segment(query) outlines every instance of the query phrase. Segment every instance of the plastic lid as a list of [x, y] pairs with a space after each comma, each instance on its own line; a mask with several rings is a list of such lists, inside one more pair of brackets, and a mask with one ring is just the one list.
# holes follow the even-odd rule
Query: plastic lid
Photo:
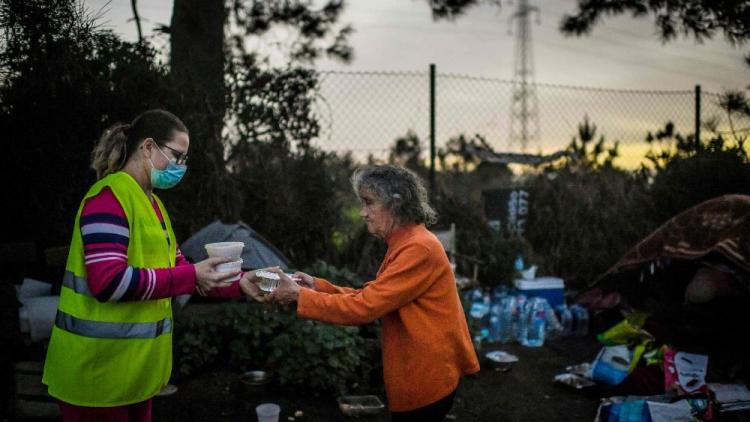
[[278, 280], [280, 279], [279, 275], [276, 273], [268, 271], [260, 270], [255, 272], [256, 276], [263, 278]]
[[560, 289], [564, 288], [564, 280], [560, 278], [552, 277], [542, 277], [531, 280], [518, 279], [514, 280], [514, 284], [517, 289], [525, 290], [544, 289]]

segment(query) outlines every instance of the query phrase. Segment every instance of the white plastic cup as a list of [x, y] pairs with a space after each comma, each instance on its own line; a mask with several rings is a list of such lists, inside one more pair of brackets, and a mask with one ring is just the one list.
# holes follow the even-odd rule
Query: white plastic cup
[[238, 260], [241, 256], [243, 249], [245, 245], [244, 242], [218, 242], [216, 243], [210, 243], [205, 245], [205, 248], [209, 257], [231, 257]]
[[265, 403], [257, 406], [256, 409], [256, 413], [258, 418], [258, 422], [279, 422], [280, 406], [273, 403]]
[[259, 283], [258, 285], [260, 289], [263, 293], [270, 293], [276, 290], [278, 286], [280, 279], [279, 275], [273, 272], [260, 270], [256, 271], [256, 275], [259, 279]]
[[[215, 267], [217, 272], [228, 272], [241, 271], [241, 266], [244, 260], [240, 259], [235, 261], [219, 264]], [[224, 280], [224, 282], [229, 283], [234, 282], [239, 280], [240, 274], [236, 275], [238, 276], [228, 280]]]

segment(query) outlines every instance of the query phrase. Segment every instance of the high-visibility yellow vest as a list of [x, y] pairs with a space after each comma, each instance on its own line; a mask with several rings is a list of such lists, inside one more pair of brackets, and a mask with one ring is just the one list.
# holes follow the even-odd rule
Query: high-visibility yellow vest
[[123, 171], [107, 176], [94, 184], [85, 196], [78, 210], [59, 303], [58, 312], [48, 348], [43, 378], [51, 396], [71, 404], [90, 407], [112, 407], [140, 402], [155, 396], [166, 384], [170, 376], [172, 364], [172, 314], [170, 298], [142, 301], [114, 302], [100, 302], [90, 293], [86, 280], [86, 271], [80, 223], [81, 211], [86, 200], [98, 194], [105, 187], [109, 187], [123, 208], [129, 224], [128, 265], [141, 268], [166, 268], [175, 266], [176, 243], [170, 220], [161, 201], [154, 195], [166, 225], [169, 242], [152, 205], [144, 191], [130, 175]]

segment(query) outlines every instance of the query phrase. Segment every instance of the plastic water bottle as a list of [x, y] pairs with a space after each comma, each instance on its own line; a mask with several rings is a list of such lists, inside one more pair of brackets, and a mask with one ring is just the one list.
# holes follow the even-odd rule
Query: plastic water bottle
[[516, 296], [516, 306], [513, 313], [512, 320], [512, 329], [515, 334], [515, 338], [520, 342], [522, 338], [526, 337], [527, 323], [526, 318], [523, 317], [526, 311], [526, 307], [528, 302], [525, 295], [520, 294]]
[[473, 301], [470, 311], [470, 315], [474, 321], [474, 326], [478, 326], [479, 330], [479, 334], [483, 339], [487, 339], [489, 336], [490, 303], [491, 304], [489, 293], [488, 293], [479, 301]]
[[476, 335], [475, 337], [474, 335], [473, 341], [474, 347], [476, 352], [478, 353], [481, 351], [482, 341], [483, 340], [481, 335]]
[[472, 300], [472, 304], [470, 314], [473, 318], [478, 320], [482, 320], [489, 311], [490, 298], [488, 294], [483, 295], [485, 296], [481, 296]]
[[572, 305], [570, 308], [574, 320], [573, 329], [573, 335], [579, 337], [587, 335], [589, 322], [588, 311], [584, 308], [579, 305]]
[[587, 309], [583, 307], [579, 307], [579, 313], [580, 315], [578, 319], [577, 330], [579, 336], [587, 336], [589, 329], [589, 315]]
[[[490, 311], [490, 334], [488, 340], [493, 342], [500, 341], [500, 333], [502, 328], [500, 325], [500, 315]], [[498, 305], [492, 305], [492, 308], [499, 307]]]
[[492, 299], [493, 303], [497, 303], [499, 304], [504, 297], [508, 295], [508, 290], [507, 286], [503, 285], [495, 287], [492, 291]]
[[507, 295], [500, 301], [500, 322], [499, 320], [500, 330], [499, 341], [506, 343], [513, 342], [516, 338], [516, 333], [514, 323], [514, 315], [518, 314], [516, 297], [511, 295]]
[[547, 301], [541, 298], [532, 298], [526, 306], [525, 321], [526, 319], [526, 335], [521, 338], [521, 342], [524, 346], [531, 347], [539, 347], [543, 345], [545, 339], [546, 325], [545, 307], [543, 302]]
[[482, 315], [481, 319], [483, 328], [489, 328], [489, 323], [491, 307], [491, 298], [489, 293], [485, 293], [482, 300]]
[[471, 305], [470, 311], [470, 315], [472, 319], [477, 320], [481, 320], [483, 316], [484, 309], [484, 305], [482, 301], [473, 301]]
[[490, 309], [489, 328], [489, 335], [488, 340], [491, 342], [495, 342], [500, 341], [501, 335], [501, 329], [502, 329], [500, 320], [501, 316], [501, 307], [499, 303], [493, 303]]
[[514, 262], [514, 270], [517, 272], [523, 271], [525, 267], [524, 261], [522, 255], [519, 254], [516, 258]]
[[478, 288], [475, 288], [467, 292], [467, 298], [472, 302], [478, 301], [482, 299], [483, 296], [482, 289]]
[[541, 300], [544, 306], [546, 325], [547, 331], [553, 332], [558, 335], [563, 332], [563, 328], [561, 324], [554, 311], [546, 299], [542, 298]]
[[563, 304], [556, 307], [555, 310], [558, 316], [560, 323], [562, 327], [562, 331], [561, 335], [564, 337], [571, 336], [573, 333], [573, 316], [570, 310], [567, 306]]

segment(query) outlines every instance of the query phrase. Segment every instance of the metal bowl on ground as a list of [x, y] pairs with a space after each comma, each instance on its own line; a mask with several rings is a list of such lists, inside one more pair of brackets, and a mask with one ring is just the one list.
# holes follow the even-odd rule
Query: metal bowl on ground
[[495, 350], [485, 354], [486, 359], [490, 362], [491, 365], [496, 371], [505, 372], [509, 371], [514, 365], [518, 361], [518, 357], [516, 356], [501, 350]]
[[239, 378], [239, 381], [246, 393], [250, 394], [254, 394], [262, 392], [265, 390], [265, 386], [271, 381], [271, 373], [264, 370], [252, 370], [242, 373]]
[[348, 395], [346, 396], [342, 396], [337, 399], [341, 411], [344, 415], [351, 416], [374, 415], [380, 413], [385, 407], [378, 397], [374, 395]]

